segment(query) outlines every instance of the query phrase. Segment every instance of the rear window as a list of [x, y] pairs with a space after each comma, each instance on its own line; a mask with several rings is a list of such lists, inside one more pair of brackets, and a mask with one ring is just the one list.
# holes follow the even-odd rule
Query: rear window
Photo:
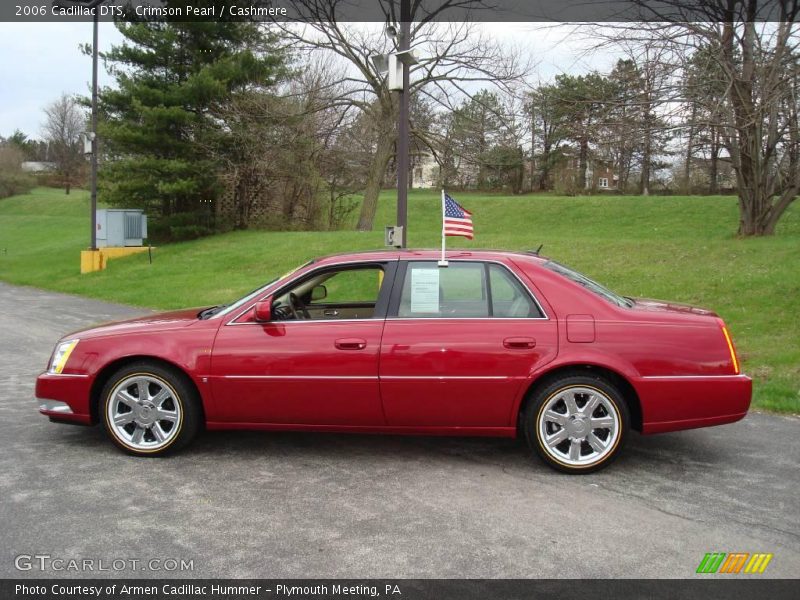
[[572, 269], [554, 261], [550, 260], [543, 265], [547, 269], [559, 274], [576, 283], [595, 294], [620, 307], [632, 307], [634, 302], [612, 291], [600, 284], [580, 273]]
[[396, 315], [406, 318], [543, 318], [542, 314], [520, 282], [503, 266], [489, 263], [452, 261], [447, 268], [440, 268], [434, 261], [408, 262]]

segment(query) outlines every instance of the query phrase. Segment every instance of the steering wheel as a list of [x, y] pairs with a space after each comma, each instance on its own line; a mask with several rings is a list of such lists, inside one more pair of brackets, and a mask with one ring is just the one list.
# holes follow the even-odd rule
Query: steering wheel
[[276, 305], [273, 309], [276, 319], [281, 321], [297, 319], [297, 317], [293, 307], [289, 304], [285, 305]]
[[304, 319], [311, 319], [310, 315], [305, 305], [294, 292], [289, 292], [289, 306], [291, 309], [294, 318], [298, 320], [297, 311], [299, 310], [302, 314]]

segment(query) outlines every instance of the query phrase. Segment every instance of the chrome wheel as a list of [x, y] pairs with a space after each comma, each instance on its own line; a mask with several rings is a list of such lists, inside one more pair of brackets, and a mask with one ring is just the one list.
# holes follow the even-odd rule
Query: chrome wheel
[[150, 374], [136, 374], [125, 378], [114, 387], [106, 404], [106, 418], [112, 433], [124, 445], [136, 451], [151, 452], [159, 450], [171, 444], [180, 431], [182, 419], [182, 406], [177, 394], [167, 382]]
[[542, 449], [554, 460], [563, 465], [578, 467], [589, 467], [602, 461], [616, 448], [620, 433], [620, 415], [615, 403], [603, 392], [595, 388], [586, 386], [568, 386], [557, 391], [544, 402], [540, 411], [537, 426]]

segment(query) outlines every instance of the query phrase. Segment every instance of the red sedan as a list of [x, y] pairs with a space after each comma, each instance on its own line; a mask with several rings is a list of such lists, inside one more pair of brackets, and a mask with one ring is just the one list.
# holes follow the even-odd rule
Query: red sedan
[[494, 251], [450, 252], [448, 266], [439, 266], [434, 251], [383, 251], [340, 255], [314, 260], [230, 305], [166, 313], [97, 327], [67, 336], [56, 346], [47, 371], [36, 380], [40, 412], [54, 421], [88, 424], [102, 423], [115, 445], [134, 455], [160, 455], [186, 445], [202, 429], [302, 430], [407, 434], [525, 436], [529, 444], [549, 465], [566, 472], [589, 472], [604, 467], [618, 454], [631, 427], [646, 434], [730, 423], [744, 418], [751, 400], [751, 380], [742, 374], [726, 324], [712, 311], [659, 301], [622, 297], [567, 267], [536, 254]]

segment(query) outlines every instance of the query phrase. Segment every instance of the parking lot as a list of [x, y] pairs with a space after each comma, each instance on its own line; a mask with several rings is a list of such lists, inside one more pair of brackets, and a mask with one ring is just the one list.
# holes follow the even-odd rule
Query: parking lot
[[[33, 396], [35, 376], [43, 369], [55, 342], [65, 333], [98, 322], [133, 316], [144, 311], [63, 295], [0, 284], [0, 426], [3, 444], [0, 465], [3, 526], [1, 577], [42, 577], [39, 567], [20, 572], [15, 566], [16, 556], [43, 554], [65, 559], [191, 561], [191, 571], [177, 572], [142, 565], [93, 575], [223, 577], [522, 577], [689, 577], [707, 552], [769, 552], [775, 555], [763, 577], [797, 577], [800, 567], [800, 418], [754, 413], [734, 425], [648, 437], [633, 434], [620, 460], [603, 473], [580, 477], [557, 474], [529, 455], [521, 442], [511, 440], [252, 432], [208, 432], [186, 451], [167, 459], [139, 459], [120, 454], [99, 429], [52, 424], [38, 414]], [[48, 576], [83, 576], [87, 573], [46, 571]]]

